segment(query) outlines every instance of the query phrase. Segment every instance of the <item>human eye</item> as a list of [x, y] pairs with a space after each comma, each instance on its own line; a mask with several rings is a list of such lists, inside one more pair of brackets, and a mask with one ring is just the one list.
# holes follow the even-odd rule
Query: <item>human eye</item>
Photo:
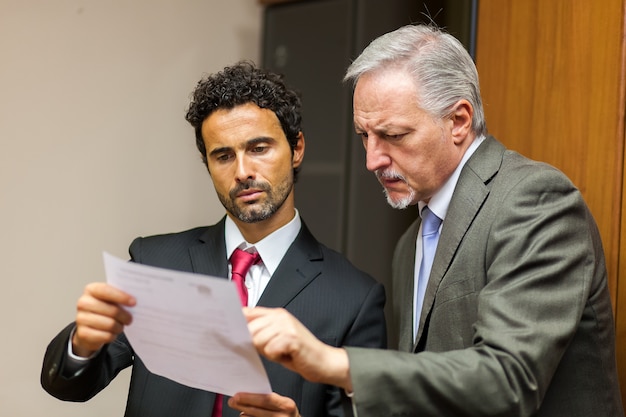
[[383, 136], [388, 140], [393, 141], [401, 140], [406, 134], [404, 133], [396, 134], [388, 133]]
[[231, 153], [227, 152], [223, 152], [219, 153], [214, 153], [213, 155], [213, 159], [221, 163], [227, 162], [233, 158], [235, 156]]
[[268, 146], [264, 145], [257, 145], [253, 147], [249, 150], [253, 153], [260, 154], [267, 152]]

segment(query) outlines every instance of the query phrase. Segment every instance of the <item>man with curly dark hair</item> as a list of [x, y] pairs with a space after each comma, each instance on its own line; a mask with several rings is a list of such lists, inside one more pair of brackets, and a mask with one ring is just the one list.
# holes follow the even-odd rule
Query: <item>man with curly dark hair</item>
[[[294, 185], [304, 154], [304, 136], [301, 129], [300, 97], [287, 87], [279, 75], [257, 68], [250, 62], [239, 62], [201, 80], [197, 83], [186, 118], [195, 130], [196, 143], [226, 214], [217, 224], [181, 232], [135, 239], [129, 248], [132, 261], [159, 267], [199, 273], [230, 279], [233, 275], [230, 260], [233, 253], [241, 251], [260, 255], [260, 260], [245, 273], [245, 288], [241, 289], [242, 302], [248, 306], [282, 307], [301, 320], [314, 335], [334, 346], [385, 347], [386, 333], [383, 310], [385, 297], [382, 285], [352, 265], [347, 259], [318, 242], [307, 228], [295, 207]], [[330, 386], [308, 382], [297, 374], [269, 361], [264, 362], [274, 393], [249, 395], [235, 402], [217, 394], [188, 387], [151, 373], [132, 349], [122, 330], [133, 319], [126, 308], [137, 302], [133, 297], [104, 283], [90, 283], [78, 301], [76, 319], [53, 340], [46, 351], [41, 378], [43, 387], [56, 398], [69, 401], [86, 401], [98, 393], [124, 368], [132, 366], [132, 375], [125, 416], [169, 417], [173, 416], [202, 417], [247, 415], [300, 416], [342, 416], [343, 412], [339, 390]], [[238, 410], [225, 406], [227, 401]]]

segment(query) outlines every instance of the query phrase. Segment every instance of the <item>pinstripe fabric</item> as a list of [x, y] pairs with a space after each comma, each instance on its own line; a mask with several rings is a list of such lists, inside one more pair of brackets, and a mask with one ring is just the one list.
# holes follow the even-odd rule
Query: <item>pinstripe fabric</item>
[[[317, 242], [303, 223], [302, 230], [286, 254], [258, 302], [260, 306], [285, 308], [297, 317], [320, 339], [334, 346], [348, 345], [355, 346], [384, 347], [386, 343], [384, 312], [384, 288], [372, 278], [355, 268], [342, 256]], [[63, 375], [63, 363], [72, 323], [51, 342], [46, 353], [42, 370], [42, 385], [51, 394], [61, 399], [76, 401], [85, 401], [104, 388], [120, 370], [132, 365], [132, 375], [125, 417], [169, 417], [174, 416], [197, 417], [210, 417], [216, 394], [190, 388], [150, 373], [138, 357], [133, 356], [132, 348], [123, 335], [101, 352], [88, 368], [78, 375]], [[166, 268], [205, 274], [226, 278], [228, 271], [224, 239], [224, 220], [213, 226], [198, 228], [178, 233], [136, 239], [131, 245], [130, 252], [133, 261]], [[279, 365], [263, 360], [274, 392], [294, 398], [303, 416], [310, 417], [343, 415], [339, 391], [323, 385], [310, 383]], [[224, 417], [239, 416], [237, 412], [224, 405]]]

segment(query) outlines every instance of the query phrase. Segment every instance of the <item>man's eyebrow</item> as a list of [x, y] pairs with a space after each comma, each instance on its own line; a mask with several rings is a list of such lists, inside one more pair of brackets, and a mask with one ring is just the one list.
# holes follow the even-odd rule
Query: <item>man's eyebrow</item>
[[208, 155], [214, 155], [224, 153], [232, 150], [232, 147], [218, 147], [220, 148], [216, 148], [210, 151]]
[[260, 143], [275, 143], [276, 139], [272, 137], [266, 136], [258, 136], [260, 137], [253, 138], [249, 140], [246, 142], [247, 146], [254, 145], [256, 145]]
[[[267, 136], [260, 136], [248, 140], [244, 143], [246, 147], [254, 146], [263, 143], [274, 143], [278, 141], [275, 138]], [[214, 155], [232, 151], [233, 147], [225, 146], [223, 147], [219, 147], [214, 149], [210, 151], [208, 155]]]

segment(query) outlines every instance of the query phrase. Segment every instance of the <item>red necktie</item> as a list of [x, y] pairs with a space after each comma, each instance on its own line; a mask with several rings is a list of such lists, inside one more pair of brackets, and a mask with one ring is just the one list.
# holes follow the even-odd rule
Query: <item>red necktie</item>
[[[261, 260], [260, 256], [257, 252], [252, 253], [239, 249], [235, 249], [230, 259], [232, 269], [231, 280], [235, 283], [242, 305], [247, 307], [248, 303], [248, 296], [247, 289], [245, 285], [245, 278], [250, 267], [254, 264], [258, 264]], [[212, 413], [212, 417], [222, 417], [222, 400], [223, 396], [221, 394], [217, 394], [215, 399], [214, 408]]]
[[245, 277], [250, 267], [254, 264], [258, 264], [261, 260], [258, 252], [252, 253], [238, 249], [235, 249], [230, 259], [232, 267], [232, 280], [235, 284], [243, 306], [248, 306], [248, 298], [247, 289], [245, 285]]

